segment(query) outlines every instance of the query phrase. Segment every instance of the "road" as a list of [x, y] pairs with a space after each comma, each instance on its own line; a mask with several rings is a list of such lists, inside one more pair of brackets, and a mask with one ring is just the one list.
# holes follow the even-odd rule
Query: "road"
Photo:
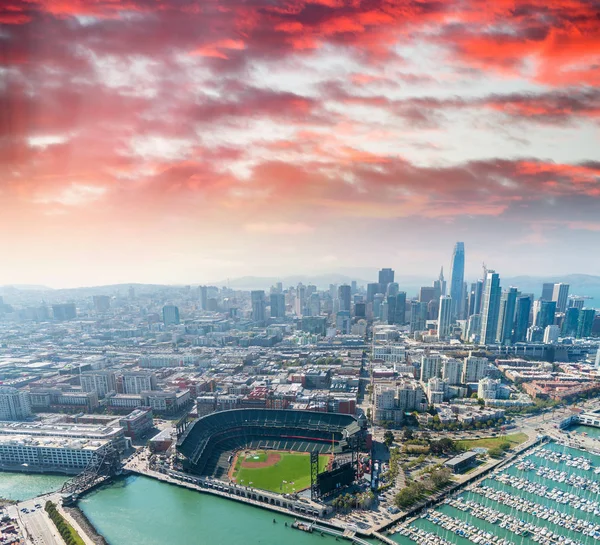
[[[35, 499], [22, 502], [10, 507], [19, 521], [22, 528], [25, 528], [26, 543], [36, 545], [64, 545], [64, 542], [53, 523], [43, 508], [46, 499]], [[35, 508], [36, 503], [43, 506], [40, 508]], [[23, 512], [22, 509], [27, 509], [29, 512]]]

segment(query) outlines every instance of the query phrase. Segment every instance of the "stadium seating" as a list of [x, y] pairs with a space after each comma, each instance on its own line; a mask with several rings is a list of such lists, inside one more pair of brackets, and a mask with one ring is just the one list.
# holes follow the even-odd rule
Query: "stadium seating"
[[188, 426], [177, 442], [177, 449], [187, 460], [189, 468], [196, 473], [221, 477], [227, 469], [229, 453], [240, 448], [259, 448], [308, 452], [312, 451], [340, 453], [349, 448], [349, 440], [353, 437], [358, 437], [363, 431], [357, 420], [354, 416], [342, 414], [291, 410], [261, 409], [237, 409], [213, 413], [198, 419]]

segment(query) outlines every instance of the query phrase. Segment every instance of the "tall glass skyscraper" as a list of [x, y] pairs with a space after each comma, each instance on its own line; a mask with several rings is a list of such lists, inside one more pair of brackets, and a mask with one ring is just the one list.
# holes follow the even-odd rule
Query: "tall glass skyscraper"
[[480, 341], [483, 344], [494, 344], [497, 332], [500, 306], [501, 292], [499, 274], [492, 270], [488, 270], [486, 276], [482, 305], [481, 330]]
[[464, 242], [457, 242], [454, 249], [451, 266], [451, 272], [450, 295], [452, 299], [452, 315], [453, 319], [461, 319], [463, 314], [464, 302], [463, 286], [464, 282], [465, 256]]

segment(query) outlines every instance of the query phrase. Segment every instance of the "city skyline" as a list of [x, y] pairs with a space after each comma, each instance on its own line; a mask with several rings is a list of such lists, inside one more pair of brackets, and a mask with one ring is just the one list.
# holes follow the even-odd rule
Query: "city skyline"
[[175, 283], [206, 282], [246, 274], [267, 276], [386, 266], [427, 276], [442, 264], [450, 272], [448, 250], [459, 239], [468, 247], [465, 277], [474, 279], [484, 260], [505, 275], [591, 273], [600, 270], [600, 255], [588, 250], [599, 243], [600, 169], [597, 150], [600, 100], [597, 60], [600, 34], [593, 2], [515, 3], [450, 2], [299, 0], [233, 2], [218, 0], [204, 7], [168, 0], [158, 6], [145, 0], [52, 2], [16, 0], [0, 8], [3, 41], [0, 134], [0, 240], [7, 265], [0, 272], [0, 284], [47, 284], [58, 287], [132, 282]]

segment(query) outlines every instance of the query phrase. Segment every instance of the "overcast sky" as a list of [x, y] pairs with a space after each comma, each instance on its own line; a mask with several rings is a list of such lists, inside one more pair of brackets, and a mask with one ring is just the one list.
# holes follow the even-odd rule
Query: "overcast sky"
[[402, 274], [437, 275], [441, 264], [448, 268], [455, 241], [465, 241], [468, 277], [476, 277], [483, 261], [505, 275], [600, 273], [600, 23], [594, 1], [502, 0], [429, 1], [357, 0], [204, 0], [199, 2], [168, 0], [13, 0], [0, 6], [0, 283], [38, 283], [56, 287], [124, 282], [194, 283], [247, 275], [280, 276], [390, 265]]

